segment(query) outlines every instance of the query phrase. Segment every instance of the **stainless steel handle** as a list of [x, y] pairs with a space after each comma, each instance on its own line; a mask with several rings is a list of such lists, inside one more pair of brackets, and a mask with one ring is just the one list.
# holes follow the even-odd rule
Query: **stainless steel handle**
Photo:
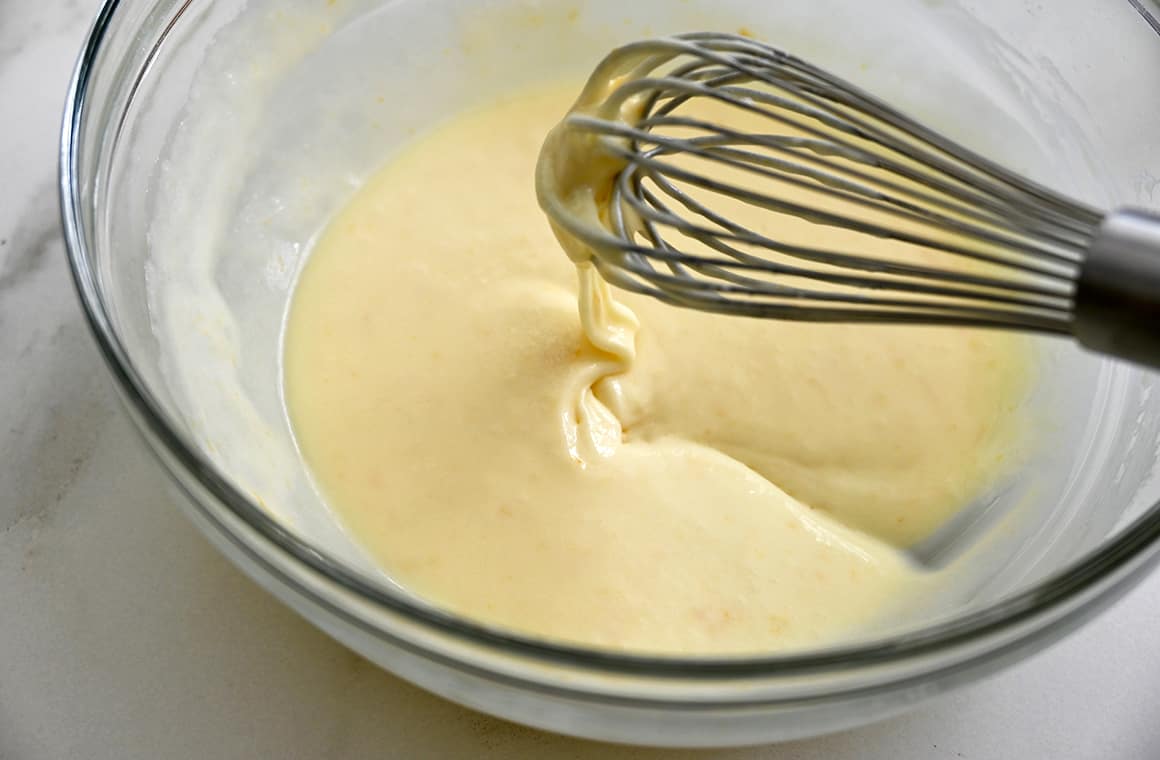
[[1124, 208], [1109, 214], [1099, 228], [1080, 272], [1076, 289], [1073, 332], [1081, 344], [1095, 351], [1160, 369], [1160, 214]]

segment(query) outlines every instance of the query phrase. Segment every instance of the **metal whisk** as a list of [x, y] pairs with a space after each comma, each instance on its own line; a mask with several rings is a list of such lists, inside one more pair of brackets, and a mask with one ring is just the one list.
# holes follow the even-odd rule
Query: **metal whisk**
[[[857, 87], [802, 60], [749, 38], [723, 34], [697, 33], [631, 44], [611, 54], [593, 76], [588, 107], [577, 107], [558, 129], [592, 138], [592, 164], [612, 161], [606, 187], [590, 188], [604, 206], [599, 219], [563, 198], [547, 146], [538, 171], [539, 199], [558, 230], [584, 245], [604, 278], [616, 286], [691, 308], [747, 316], [823, 322], [921, 323], [1006, 328], [1071, 335], [1093, 350], [1160, 367], [1160, 217], [1133, 209], [1105, 213], [1032, 182], [937, 134]], [[883, 238], [911, 252], [898, 258], [871, 254]], [[761, 225], [739, 220], [737, 209], [761, 210]], [[697, 104], [718, 109], [724, 116], [708, 119], [696, 113]], [[840, 236], [840, 245], [817, 245], [818, 232]], [[570, 157], [582, 166], [589, 156]]]

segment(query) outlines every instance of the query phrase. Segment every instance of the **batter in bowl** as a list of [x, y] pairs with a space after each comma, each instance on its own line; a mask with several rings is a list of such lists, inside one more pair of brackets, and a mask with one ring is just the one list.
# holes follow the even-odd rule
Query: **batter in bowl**
[[1024, 340], [1006, 334], [919, 328], [785, 324], [700, 314], [609, 290], [597, 278], [581, 278], [589, 302], [603, 309], [604, 338], [577, 318], [577, 276], [537, 205], [532, 179], [543, 138], [569, 107], [575, 86], [527, 93], [460, 117], [413, 144], [366, 184], [321, 236], [299, 280], [285, 335], [285, 397], [301, 450], [329, 503], [354, 536], [398, 583], [448, 609], [498, 627], [555, 640], [635, 651], [704, 654], [772, 651], [821, 644], [873, 625], [927, 590], [928, 578], [902, 552], [995, 482], [1024, 431], [1017, 409], [1026, 387], [1030, 360]]

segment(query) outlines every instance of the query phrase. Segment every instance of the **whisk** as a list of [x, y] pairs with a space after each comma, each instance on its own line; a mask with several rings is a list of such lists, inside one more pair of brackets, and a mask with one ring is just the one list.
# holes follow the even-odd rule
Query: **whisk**
[[[588, 141], [550, 141], [536, 171], [540, 201], [558, 232], [585, 248], [602, 276], [613, 285], [699, 310], [755, 317], [819, 322], [908, 323], [1003, 328], [1072, 336], [1092, 350], [1160, 368], [1160, 217], [1140, 210], [1101, 211], [1035, 183], [947, 139], [861, 89], [798, 58], [744, 36], [696, 33], [636, 43], [615, 51], [600, 65], [576, 108], [557, 129], [564, 138], [582, 136]], [[581, 151], [566, 159], [597, 182], [586, 193], [601, 213], [578, 208], [561, 174], [561, 157], [547, 154], [566, 149]], [[884, 238], [912, 252], [902, 257], [878, 255]], [[726, 116], [709, 119], [696, 113], [696, 104], [710, 104]], [[828, 231], [830, 244], [817, 244], [819, 230]]]

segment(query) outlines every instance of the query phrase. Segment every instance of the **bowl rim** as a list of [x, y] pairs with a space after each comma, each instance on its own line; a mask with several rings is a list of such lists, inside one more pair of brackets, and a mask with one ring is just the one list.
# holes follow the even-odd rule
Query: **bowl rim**
[[[479, 623], [401, 594], [353, 570], [290, 531], [249, 498], [186, 437], [138, 371], [119, 336], [105, 304], [86, 231], [79, 179], [79, 146], [83, 123], [90, 111], [89, 89], [103, 45], [119, 8], [132, 0], [103, 0], [83, 44], [69, 84], [58, 146], [58, 191], [66, 249], [72, 280], [88, 325], [121, 396], [151, 448], [176, 480], [175, 465], [191, 475], [208, 494], [258, 535], [307, 570], [348, 590], [362, 601], [454, 637], [553, 664], [614, 673], [695, 681], [712, 679], [797, 677], [900, 663], [1001, 636], [1035, 620], [1074, 617], [1124, 582], [1142, 577], [1144, 569], [1160, 559], [1160, 502], [1152, 507], [1112, 541], [1087, 553], [1031, 588], [1009, 596], [981, 610], [881, 640], [778, 655], [693, 657], [637, 654], [541, 640]], [[195, 498], [188, 501], [223, 530], [255, 560], [266, 556], [245, 538], [224, 525]], [[398, 637], [366, 617], [346, 610], [364, 630], [398, 641]], [[1160, 20], [1138, 0], [1126, 1], [1160, 37]], [[283, 572], [279, 579], [304, 596], [319, 596]], [[1095, 593], [1091, 600], [1060, 612], [1060, 607], [1087, 591]], [[155, 55], [175, 21], [163, 29], [150, 55]], [[1016, 637], [1029, 640], [1044, 626], [1031, 626]], [[191, 6], [187, 0], [178, 7], [178, 16]]]

